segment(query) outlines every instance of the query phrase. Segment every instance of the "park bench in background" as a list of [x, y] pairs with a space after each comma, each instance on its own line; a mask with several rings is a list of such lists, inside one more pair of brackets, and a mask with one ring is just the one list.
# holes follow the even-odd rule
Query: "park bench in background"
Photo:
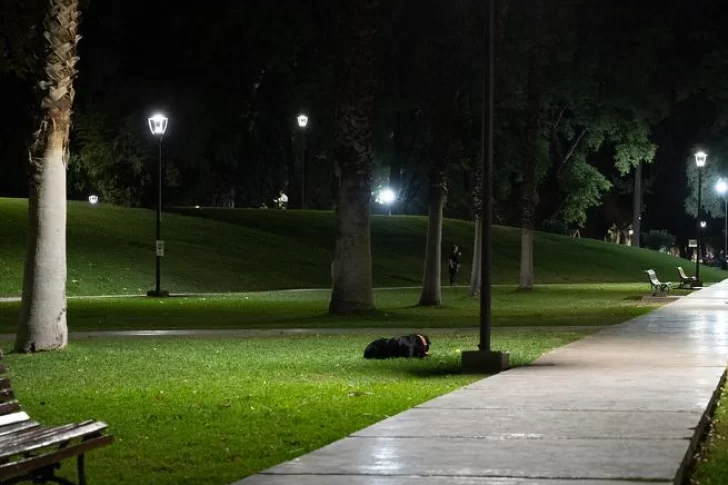
[[58, 426], [44, 426], [30, 419], [15, 398], [0, 351], [0, 485], [7, 485], [25, 481], [36, 483], [54, 482], [62, 484], [73, 485], [71, 481], [55, 475], [55, 470], [60, 467], [61, 460], [77, 457], [77, 466], [79, 485], [86, 485], [84, 462], [84, 454], [93, 449], [110, 444], [113, 436], [104, 434], [107, 424], [96, 421], [85, 421], [81, 423]]
[[669, 293], [671, 285], [672, 284], [668, 282], [664, 283], [660, 281], [657, 277], [655, 271], [652, 269], [650, 269], [645, 271], [648, 277], [652, 293], [651, 292], [652, 296], [657, 296], [658, 293]]
[[696, 280], [696, 276], [687, 276], [684, 271], [682, 267], [678, 266], [677, 268], [679, 275], [680, 283], [678, 288], [692, 288], [692, 287]]

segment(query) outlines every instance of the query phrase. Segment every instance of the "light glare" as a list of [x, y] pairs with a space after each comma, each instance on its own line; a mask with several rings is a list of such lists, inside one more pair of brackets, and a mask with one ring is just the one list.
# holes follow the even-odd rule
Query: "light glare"
[[728, 184], [725, 180], [721, 179], [722, 180], [719, 180], [715, 187], [716, 191], [717, 192], [722, 195], [724, 195], [727, 191], [728, 193]]
[[391, 205], [396, 199], [396, 195], [393, 190], [389, 188], [385, 188], [380, 191], [377, 200], [378, 203], [386, 205]]
[[163, 115], [158, 113], [154, 115], [148, 119], [150, 130], [153, 135], [163, 135], [166, 131], [168, 123], [168, 118]]
[[697, 167], [700, 168], [704, 167], [706, 163], [707, 158], [707, 154], [706, 153], [702, 151], [698, 151], [695, 155], [696, 163]]
[[304, 114], [300, 114], [297, 118], [297, 120], [299, 127], [304, 128], [307, 126], [308, 122], [308, 117]]

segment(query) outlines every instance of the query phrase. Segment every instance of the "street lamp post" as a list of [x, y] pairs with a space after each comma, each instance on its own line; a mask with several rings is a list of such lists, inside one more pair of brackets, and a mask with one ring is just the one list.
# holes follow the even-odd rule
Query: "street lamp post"
[[494, 74], [495, 48], [495, 0], [485, 0], [485, 21], [483, 27], [484, 42], [482, 88], [481, 124], [482, 191], [481, 258], [480, 319], [480, 337], [477, 351], [466, 351], [462, 353], [462, 368], [464, 372], [473, 372], [493, 374], [501, 371], [509, 367], [509, 353], [491, 351], [490, 344], [491, 306], [491, 267], [492, 209], [494, 134], [494, 96], [495, 78]]
[[147, 296], [164, 297], [169, 296], [169, 292], [161, 289], [161, 259], [164, 255], [164, 242], [161, 238], [161, 217], [162, 195], [162, 141], [168, 125], [168, 118], [161, 114], [156, 114], [148, 119], [150, 131], [155, 136], [159, 136], [159, 149], [157, 187], [156, 226], [156, 280], [155, 289], [147, 292]]
[[305, 182], [305, 129], [308, 123], [308, 117], [304, 114], [300, 114], [297, 118], [298, 125], [301, 129], [300, 143], [301, 157], [301, 208], [306, 209]]
[[723, 196], [724, 200], [724, 238], [723, 259], [720, 261], [725, 261], [728, 256], [728, 183], [724, 179], [720, 179], [716, 185], [716, 190], [719, 194]]
[[[698, 172], [697, 218], [700, 222], [702, 199], [701, 201], [702, 193], [702, 174], [707, 158], [707, 154], [702, 151], [698, 151], [695, 155], [696, 164]], [[701, 230], [702, 224], [699, 222], [698, 234], [697, 247], [696, 268], [694, 286], [702, 286], [702, 282], [700, 276], [700, 263], [702, 251], [701, 236]]]

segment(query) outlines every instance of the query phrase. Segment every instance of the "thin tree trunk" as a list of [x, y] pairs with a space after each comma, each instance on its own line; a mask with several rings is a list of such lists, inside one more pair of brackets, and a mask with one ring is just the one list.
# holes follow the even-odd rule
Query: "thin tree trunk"
[[642, 171], [642, 163], [639, 163], [635, 168], [635, 174], [633, 198], [633, 220], [632, 227], [633, 231], [632, 240], [632, 246], [636, 247], [640, 247], [641, 221], [641, 211], [642, 197], [641, 193]]
[[476, 218], [475, 221], [474, 228], [475, 232], [474, 237], [473, 256], [471, 272], [471, 282], [469, 292], [469, 296], [479, 296], [482, 282], [481, 276], [482, 246], [481, 242], [482, 235], [481, 230], [482, 222], [482, 218]]
[[68, 338], [66, 292], [66, 168], [65, 157], [68, 144], [72, 106], [74, 98], [73, 82], [76, 72], [79, 12], [77, 0], [51, 0], [44, 22], [46, 45], [44, 64], [38, 85], [41, 95], [40, 126], [30, 151], [29, 170], [30, 177], [28, 235], [28, 243], [24, 269], [23, 292], [15, 346], [15, 351], [30, 352], [66, 347]]
[[533, 289], [534, 278], [533, 259], [534, 233], [533, 229], [525, 226], [521, 228], [521, 256], [519, 290], [529, 290]]
[[422, 290], [419, 305], [424, 306], [438, 306], [441, 302], [441, 275], [443, 210], [446, 200], [445, 176], [444, 171], [439, 171], [433, 177], [430, 193], [428, 224], [423, 281]]
[[541, 125], [541, 95], [539, 59], [537, 49], [533, 49], [528, 84], [528, 117], [526, 133], [526, 165], [522, 176], [521, 195], [521, 252], [519, 290], [529, 290], [533, 289], [534, 271], [533, 245], [534, 241], [533, 233], [535, 224], [535, 214], [538, 203], [537, 181], [537, 175], [540, 159], [540, 149], [539, 145]]
[[373, 159], [372, 122], [374, 110], [375, 74], [375, 49], [380, 10], [378, 0], [352, 0], [342, 5], [337, 20], [336, 100], [334, 157], [337, 169], [336, 244], [332, 272], [333, 285], [329, 311], [334, 314], [343, 314], [369, 310], [374, 307], [373, 300], [370, 231], [370, 205]]

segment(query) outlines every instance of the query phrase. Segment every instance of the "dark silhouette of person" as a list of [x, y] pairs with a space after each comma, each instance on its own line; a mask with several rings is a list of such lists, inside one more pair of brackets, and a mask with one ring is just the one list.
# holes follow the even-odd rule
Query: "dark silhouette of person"
[[460, 269], [460, 259], [461, 253], [457, 245], [453, 245], [450, 253], [448, 257], [448, 266], [450, 286], [452, 286], [455, 284], [456, 276]]

